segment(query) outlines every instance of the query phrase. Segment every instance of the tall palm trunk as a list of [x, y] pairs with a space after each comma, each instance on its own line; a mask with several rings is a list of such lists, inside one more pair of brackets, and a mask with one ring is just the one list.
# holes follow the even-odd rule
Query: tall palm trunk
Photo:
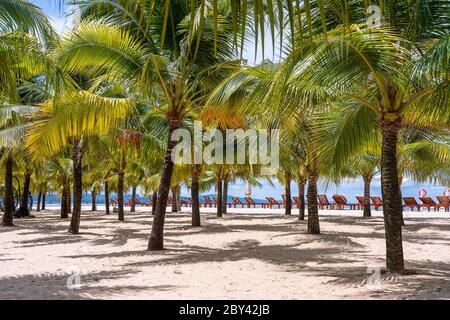
[[223, 215], [223, 210], [222, 212], [223, 204], [223, 189], [222, 178], [217, 178], [216, 196], [217, 198], [217, 217], [222, 217]]
[[76, 138], [73, 142], [73, 197], [74, 195], [73, 203], [73, 211], [69, 228], [68, 232], [75, 234], [79, 234], [79, 228], [81, 215], [82, 195], [82, 148], [80, 140]]
[[110, 214], [109, 194], [109, 184], [107, 180], [105, 180], [104, 183], [105, 201], [105, 206], [106, 214]]
[[222, 206], [222, 213], [225, 214], [227, 213], [228, 189], [228, 179], [225, 175], [225, 177], [223, 181], [223, 189]]
[[45, 210], [46, 200], [46, 191], [43, 191], [42, 197], [41, 210]]
[[171, 182], [174, 165], [172, 158], [172, 150], [177, 143], [171, 139], [173, 133], [179, 126], [179, 118], [175, 115], [171, 115], [169, 118], [169, 128], [166, 152], [165, 155], [158, 194], [156, 209], [153, 220], [151, 233], [148, 244], [148, 250], [163, 250], [164, 246], [164, 224], [167, 205], [167, 201]]
[[120, 162], [119, 166], [120, 166], [118, 174], [118, 196], [117, 194], [118, 200], [118, 220], [120, 221], [124, 221], [124, 175], [125, 161], [126, 161], [124, 152], [122, 149], [120, 157]]
[[174, 212], [178, 212], [178, 207], [177, 203], [178, 199], [177, 198], [177, 194], [176, 187], [172, 187], [174, 188], [171, 188], [172, 198], [172, 206], [171, 211]]
[[10, 226], [14, 226], [13, 222], [14, 204], [13, 176], [13, 160], [10, 154], [5, 161], [5, 187], [4, 208], [4, 212], [2, 221], [2, 225], [6, 227]]
[[92, 204], [91, 211], [97, 211], [96, 198], [97, 192], [94, 190], [93, 189], [91, 193], [91, 197], [92, 201], [91, 199]]
[[318, 209], [317, 200], [317, 176], [313, 174], [309, 174], [308, 177], [307, 199], [308, 201], [308, 225], [307, 232], [311, 234], [320, 234], [320, 229]]
[[201, 226], [200, 213], [199, 190], [199, 173], [197, 169], [197, 165], [195, 165], [195, 167], [192, 172], [191, 194], [192, 204], [192, 226]]
[[298, 182], [299, 196], [299, 220], [304, 220], [305, 216], [305, 184], [303, 181], [299, 181], [301, 182]]
[[63, 187], [61, 195], [61, 206], [60, 217], [61, 219], [68, 218], [68, 202], [67, 197], [68, 199], [67, 193], [70, 192], [67, 188], [67, 184], [64, 184]]
[[41, 203], [42, 193], [40, 190], [38, 193], [37, 204], [36, 211], [40, 211], [41, 209]]
[[177, 197], [177, 202], [176, 200], [177, 209], [180, 213], [181, 211], [181, 189], [178, 185], [177, 189], [177, 193], [176, 191]]
[[370, 195], [370, 191], [371, 177], [363, 177], [364, 185], [364, 202], [363, 213], [363, 217], [371, 217]]
[[67, 191], [66, 190], [67, 203], [66, 201], [67, 212], [70, 213], [72, 212], [72, 196], [70, 182], [67, 182], [67, 187], [66, 185]]
[[289, 174], [288, 174], [286, 175], [285, 176], [285, 202], [286, 200], [285, 207], [285, 215], [291, 215], [292, 206], [291, 189], [291, 178]]
[[28, 207], [29, 196], [30, 190], [31, 175], [31, 171], [27, 169], [26, 170], [24, 177], [24, 184], [22, 196], [19, 209], [19, 213], [21, 217], [29, 216], [30, 214]]
[[402, 207], [399, 191], [397, 165], [397, 138], [400, 127], [400, 120], [390, 121], [382, 119], [381, 123], [382, 135], [382, 148], [381, 171], [381, 185], [383, 201], [383, 208], [385, 229], [386, 247], [386, 266], [388, 271], [396, 273], [404, 273], [404, 263], [402, 241]]
[[152, 215], [154, 215], [156, 211], [156, 207], [157, 203], [158, 195], [156, 191], [155, 190], [152, 196]]
[[132, 196], [131, 201], [130, 212], [135, 212], [136, 204], [136, 192], [137, 186], [132, 186]]

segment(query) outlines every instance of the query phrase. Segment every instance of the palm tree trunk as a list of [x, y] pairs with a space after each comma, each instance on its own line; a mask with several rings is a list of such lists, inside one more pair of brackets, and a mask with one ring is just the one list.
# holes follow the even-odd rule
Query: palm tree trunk
[[66, 201], [67, 213], [71, 213], [73, 211], [72, 208], [72, 196], [70, 182], [68, 182], [66, 188], [67, 188], [66, 195], [67, 199]]
[[136, 204], [136, 192], [137, 186], [132, 186], [132, 194], [130, 212], [135, 212]]
[[386, 266], [388, 271], [395, 273], [404, 273], [404, 263], [402, 241], [402, 207], [399, 191], [397, 165], [397, 138], [400, 127], [400, 120], [390, 121], [382, 119], [381, 123], [382, 135], [382, 148], [381, 171], [381, 185], [383, 201], [383, 208], [385, 229], [386, 245]]
[[285, 208], [285, 215], [291, 215], [292, 206], [291, 189], [291, 178], [289, 174], [288, 173], [285, 177], [285, 197], [286, 201]]
[[192, 202], [192, 226], [196, 227], [201, 225], [200, 212], [199, 191], [199, 177], [197, 169], [194, 169], [192, 172], [191, 194]]
[[178, 185], [176, 193], [177, 197], [176, 206], [177, 204], [177, 209], [180, 213], [181, 211], [181, 189]]
[[41, 210], [45, 210], [46, 200], [46, 191], [44, 191], [42, 195], [42, 197]]
[[307, 232], [310, 234], [320, 234], [320, 228], [318, 211], [317, 200], [317, 176], [310, 174], [308, 177], [307, 199], [308, 201], [308, 225]]
[[97, 211], [96, 198], [96, 191], [94, 190], [93, 189], [91, 193], [91, 197], [92, 201], [91, 199], [92, 204], [91, 211]]
[[117, 195], [118, 205], [118, 220], [120, 221], [124, 221], [124, 175], [123, 171], [119, 171], [118, 176], [118, 187], [117, 191], [118, 191]]
[[371, 177], [363, 177], [364, 183], [364, 202], [363, 213], [363, 217], [371, 217], [370, 195], [370, 191]]
[[41, 209], [41, 203], [42, 193], [40, 190], [38, 193], [37, 204], [37, 206], [36, 211], [40, 211]]
[[74, 139], [73, 144], [73, 197], [74, 195], [73, 204], [73, 211], [69, 228], [68, 232], [75, 234], [79, 234], [79, 228], [81, 215], [82, 195], [82, 148], [79, 139]]
[[5, 187], [4, 208], [4, 212], [2, 222], [3, 227], [14, 226], [13, 222], [14, 204], [13, 178], [13, 160], [10, 154], [5, 161]]
[[299, 220], [304, 220], [305, 218], [305, 198], [304, 200], [305, 194], [305, 184], [304, 182], [300, 182], [298, 183], [299, 195]]
[[226, 176], [223, 181], [223, 189], [222, 206], [222, 213], [225, 214], [227, 213], [227, 208], [228, 190], [228, 179]]
[[174, 165], [172, 158], [172, 150], [177, 142], [171, 140], [172, 134], [179, 126], [179, 118], [175, 115], [171, 115], [169, 119], [169, 128], [167, 146], [164, 161], [161, 177], [155, 214], [153, 220], [151, 233], [148, 244], [148, 250], [163, 250], [164, 246], [164, 224], [167, 205], [167, 201], [169, 192]]
[[105, 200], [105, 206], [106, 214], [110, 214], [109, 194], [109, 184], [107, 180], [104, 181]]
[[217, 186], [216, 190], [217, 204], [217, 217], [222, 217], [223, 215], [222, 209], [223, 203], [222, 199], [223, 195], [223, 189], [222, 180], [221, 178], [217, 178]]
[[24, 177], [24, 184], [22, 196], [20, 205], [19, 209], [19, 213], [21, 217], [29, 216], [30, 214], [28, 207], [29, 194], [31, 178], [31, 172], [27, 168]]
[[119, 169], [118, 176], [118, 196], [117, 194], [118, 200], [118, 220], [120, 221], [124, 221], [124, 172], [126, 160], [125, 158], [125, 154], [123, 150], [121, 150]]
[[174, 188], [171, 188], [172, 198], [172, 206], [171, 211], [174, 212], [178, 212], [177, 199], [177, 194], [176, 187], [172, 187]]
[[155, 191], [152, 196], [152, 215], [154, 215], [156, 211], [156, 208], [158, 196], [157, 192]]
[[60, 217], [61, 219], [68, 218], [68, 202], [67, 197], [68, 199], [67, 193], [71, 194], [70, 193], [70, 191], [68, 191], [66, 183], [65, 185], [64, 183], [61, 195], [61, 206]]

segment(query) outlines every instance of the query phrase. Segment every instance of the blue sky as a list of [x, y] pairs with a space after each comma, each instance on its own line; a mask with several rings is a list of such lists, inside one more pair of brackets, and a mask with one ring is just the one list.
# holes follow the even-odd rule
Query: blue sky
[[[29, 1], [39, 6], [49, 16], [54, 27], [57, 31], [61, 33], [68, 30], [71, 25], [70, 21], [65, 15], [63, 11], [58, 6], [58, 0], [31, 0]], [[344, 181], [338, 186], [319, 183], [319, 193], [325, 193], [329, 195], [334, 193], [338, 193], [346, 195], [348, 199], [354, 200], [354, 196], [362, 194], [363, 188], [363, 184], [361, 178], [356, 180]], [[402, 188], [403, 196], [413, 196], [417, 197], [418, 189], [425, 188], [430, 196], [441, 195], [445, 188], [441, 186], [437, 186], [430, 184], [420, 184], [405, 178]], [[252, 188], [252, 195], [256, 198], [264, 198], [269, 195], [278, 198], [284, 193], [283, 186], [274, 180], [274, 187], [265, 183], [262, 188]], [[229, 191], [230, 195], [243, 196], [245, 181], [239, 181], [234, 184], [229, 186]], [[254, 43], [247, 45], [244, 57], [251, 63], [255, 62], [255, 47]], [[265, 41], [265, 57], [272, 58], [272, 49], [270, 37], [267, 31]], [[379, 176], [372, 181], [372, 191], [374, 195], [381, 195]], [[298, 187], [293, 183], [292, 188], [293, 195], [298, 194]], [[183, 188], [182, 195], [189, 195], [189, 191]], [[260, 61], [262, 57], [259, 53], [256, 62]], [[207, 193], [214, 193], [214, 190], [211, 190]]]

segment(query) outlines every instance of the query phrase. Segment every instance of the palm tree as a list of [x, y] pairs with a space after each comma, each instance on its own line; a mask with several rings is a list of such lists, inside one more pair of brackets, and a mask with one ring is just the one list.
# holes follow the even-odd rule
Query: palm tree
[[[286, 168], [292, 165], [294, 169], [304, 167], [303, 171], [308, 181], [307, 197], [308, 201], [308, 233], [316, 234], [320, 233], [317, 199], [317, 181], [320, 175], [318, 147], [315, 131], [315, 109], [307, 108], [307, 104], [289, 98], [290, 90], [282, 87], [276, 96], [281, 100], [273, 101], [267, 101], [272, 93], [270, 89], [282, 82], [278, 77], [279, 72], [286, 68], [267, 60], [254, 67], [246, 66], [239, 68], [220, 84], [209, 97], [207, 104], [212, 107], [226, 105], [237, 99], [246, 98], [238, 109], [238, 114], [257, 119], [261, 126], [267, 128], [276, 128], [282, 132], [280, 146], [283, 150], [281, 154], [280, 164]], [[294, 103], [297, 109], [287, 113], [285, 107]], [[288, 173], [292, 176], [293, 172]]]
[[[106, 97], [80, 89], [67, 75], [65, 80], [72, 84], [58, 92], [53, 93], [50, 99], [40, 105], [40, 111], [37, 119], [28, 131], [27, 136], [27, 149], [34, 157], [39, 154], [51, 157], [70, 144], [72, 148], [73, 179], [73, 193], [74, 197], [73, 210], [69, 232], [76, 234], [79, 230], [81, 210], [83, 160], [83, 154], [90, 137], [109, 133], [112, 129], [123, 124], [127, 115], [134, 112], [133, 106], [128, 99], [122, 98]], [[54, 87], [59, 83], [53, 83]]]
[[43, 159], [43, 160], [34, 164], [34, 174], [32, 177], [32, 188], [37, 194], [37, 200], [36, 211], [41, 211], [41, 205], [43, 202], [43, 194], [47, 191], [48, 182], [50, 178], [49, 171], [49, 159]]
[[[448, 80], [448, 66], [444, 57], [449, 43], [449, 36], [438, 31], [444, 24], [440, 16], [433, 20], [437, 23], [421, 26], [414, 24], [418, 21], [425, 22], [424, 16], [442, 11], [428, 11], [426, 5], [418, 10], [411, 20], [401, 20], [401, 25], [391, 20], [398, 16], [398, 12], [392, 12], [387, 23], [391, 27], [391, 31], [381, 28], [371, 29], [353, 25], [336, 27], [326, 33], [317, 33], [301, 46], [296, 45], [280, 67], [260, 104], [272, 108], [278, 106], [283, 102], [283, 111], [297, 111], [300, 105], [316, 106], [343, 99], [355, 108], [353, 120], [357, 119], [379, 125], [382, 133], [381, 183], [384, 206], [387, 253], [386, 265], [389, 271], [402, 273], [404, 269], [401, 229], [401, 199], [399, 193], [396, 149], [399, 129], [408, 123], [417, 123], [448, 119]], [[341, 144], [341, 148], [336, 148], [341, 155], [348, 154], [355, 149], [354, 137], [347, 136], [347, 140]], [[425, 38], [435, 44], [428, 50], [415, 50]], [[362, 135], [367, 126], [358, 125], [354, 122], [347, 122], [354, 127], [353, 132], [358, 131]], [[410, 41], [414, 40], [414, 48], [404, 39], [407, 35]], [[343, 161], [343, 156], [335, 156], [334, 161]], [[407, 30], [403, 37], [395, 30]], [[316, 175], [312, 169], [307, 182]], [[373, 112], [371, 116], [364, 118], [364, 113]], [[435, 30], [426, 34], [425, 30]]]
[[[118, 1], [113, 13], [110, 11], [102, 12], [92, 3], [81, 4], [80, 9], [83, 17], [98, 18], [105, 13], [110, 22], [117, 22], [117, 25], [127, 24], [125, 28], [116, 27], [110, 24], [91, 22], [82, 24], [63, 43], [63, 49], [59, 56], [60, 61], [67, 66], [65, 70], [86, 72], [89, 68], [91, 76], [95, 75], [92, 69], [93, 65], [102, 66], [96, 73], [109, 69], [114, 76], [121, 77], [132, 87], [139, 88], [147, 104], [164, 112], [169, 126], [168, 137], [179, 127], [181, 122], [189, 111], [196, 107], [194, 102], [201, 97], [204, 89], [201, 80], [206, 75], [205, 70], [211, 69], [211, 66], [233, 57], [231, 31], [229, 27], [231, 18], [226, 15], [231, 11], [225, 6], [223, 15], [213, 17], [212, 11], [206, 6], [199, 7], [196, 15], [190, 16], [191, 9], [190, 3], [179, 1], [160, 3], [155, 1], [155, 7], [149, 8], [140, 2], [133, 3], [136, 9], [132, 11], [126, 10], [126, 15], [122, 15], [124, 6]], [[149, 250], [162, 250], [165, 212], [174, 164], [170, 156], [175, 143], [167, 138], [167, 144], [155, 215], [148, 247]], [[201, 30], [188, 26], [194, 19], [202, 22]], [[142, 19], [149, 27], [145, 33], [136, 23]], [[217, 33], [213, 32], [214, 21], [219, 21], [220, 28]], [[173, 27], [169, 28], [165, 22], [169, 15]], [[165, 49], [160, 56], [157, 47]], [[163, 11], [163, 15], [155, 14]], [[159, 100], [156, 105], [155, 98]], [[159, 42], [159, 47], [154, 45]]]
[[[420, 8], [412, 16], [404, 15], [405, 19], [398, 19], [401, 10], [409, 10], [412, 3], [401, 9], [396, 7], [388, 8], [384, 13], [387, 18], [385, 23], [398, 34], [391, 34], [381, 29], [377, 30], [378, 36], [374, 36], [373, 30], [362, 30], [348, 39], [344, 36], [344, 41], [337, 39], [323, 50], [318, 50], [310, 56], [311, 70], [304, 73], [303, 79], [310, 78], [305, 82], [310, 86], [318, 86], [351, 100], [352, 104], [357, 104], [361, 113], [373, 112], [373, 116], [367, 118], [356, 116], [361, 120], [367, 122], [369, 118], [380, 127], [382, 136], [381, 149], [381, 179], [387, 251], [386, 267], [389, 271], [402, 273], [404, 269], [401, 229], [402, 219], [402, 208], [398, 176], [397, 150], [398, 134], [401, 128], [409, 123], [423, 123], [431, 120], [448, 119], [449, 112], [448, 103], [448, 77], [442, 77], [442, 73], [448, 73], [448, 66], [441, 56], [450, 43], [449, 36], [440, 31], [445, 24], [441, 19], [440, 13], [449, 5], [436, 1], [422, 2]], [[421, 45], [426, 40], [434, 44], [429, 50]], [[349, 145], [354, 142], [350, 138], [341, 152], [349, 151]], [[353, 122], [354, 130], [366, 128]], [[363, 36], [366, 32], [371, 33], [370, 40]], [[345, 54], [342, 48], [350, 49]], [[371, 42], [378, 37], [378, 42]], [[343, 54], [333, 55], [338, 51]], [[438, 75], [434, 70], [441, 70]], [[330, 79], [335, 83], [330, 86]]]
[[1, 102], [0, 113], [0, 147], [5, 149], [4, 157], [5, 165], [5, 212], [3, 219], [3, 226], [12, 226], [13, 222], [14, 198], [12, 181], [14, 152], [17, 148], [21, 140], [16, 138], [23, 136], [23, 123], [20, 119], [22, 114], [29, 115], [30, 109], [10, 105], [20, 100], [17, 88], [19, 79], [27, 79], [44, 69], [42, 55], [37, 39], [33, 35], [39, 36], [41, 40], [48, 40], [55, 34], [47, 18], [38, 7], [23, 0], [8, 0], [0, 2], [0, 58], [2, 62], [0, 66], [0, 98]]
[[71, 195], [70, 188], [70, 184], [72, 176], [72, 169], [73, 165], [72, 163], [72, 159], [63, 156], [59, 157], [54, 156], [51, 160], [49, 164], [49, 169], [50, 179], [53, 183], [57, 190], [60, 191], [61, 197], [61, 218], [69, 218], [68, 214], [70, 211], [70, 199]]
[[135, 212], [136, 198], [137, 187], [141, 184], [146, 174], [146, 168], [144, 163], [140, 157], [134, 156], [128, 160], [128, 168], [126, 178], [127, 184], [131, 186], [132, 194], [130, 212]]

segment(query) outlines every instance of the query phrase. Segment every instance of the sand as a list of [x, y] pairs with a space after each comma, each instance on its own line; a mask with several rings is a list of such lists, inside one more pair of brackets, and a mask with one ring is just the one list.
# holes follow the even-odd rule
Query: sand
[[296, 216], [283, 216], [283, 210], [233, 209], [224, 218], [216, 219], [212, 209], [202, 209], [202, 227], [191, 228], [189, 208], [180, 213], [169, 213], [166, 219], [165, 244], [166, 250], [159, 252], [146, 251], [152, 218], [147, 208], [138, 208], [138, 213], [127, 213], [125, 222], [118, 222], [116, 215], [106, 215], [102, 212], [83, 211], [79, 236], [66, 233], [69, 220], [60, 220], [57, 209], [36, 213], [36, 219], [17, 219], [15, 228], [0, 227], [0, 299], [450, 299], [450, 213], [405, 213], [406, 226], [403, 231], [406, 266], [415, 274], [396, 276], [383, 272], [385, 248], [383, 221], [380, 213], [369, 219], [360, 218], [362, 211], [320, 211], [322, 235], [306, 235], [306, 221], [298, 221]]

